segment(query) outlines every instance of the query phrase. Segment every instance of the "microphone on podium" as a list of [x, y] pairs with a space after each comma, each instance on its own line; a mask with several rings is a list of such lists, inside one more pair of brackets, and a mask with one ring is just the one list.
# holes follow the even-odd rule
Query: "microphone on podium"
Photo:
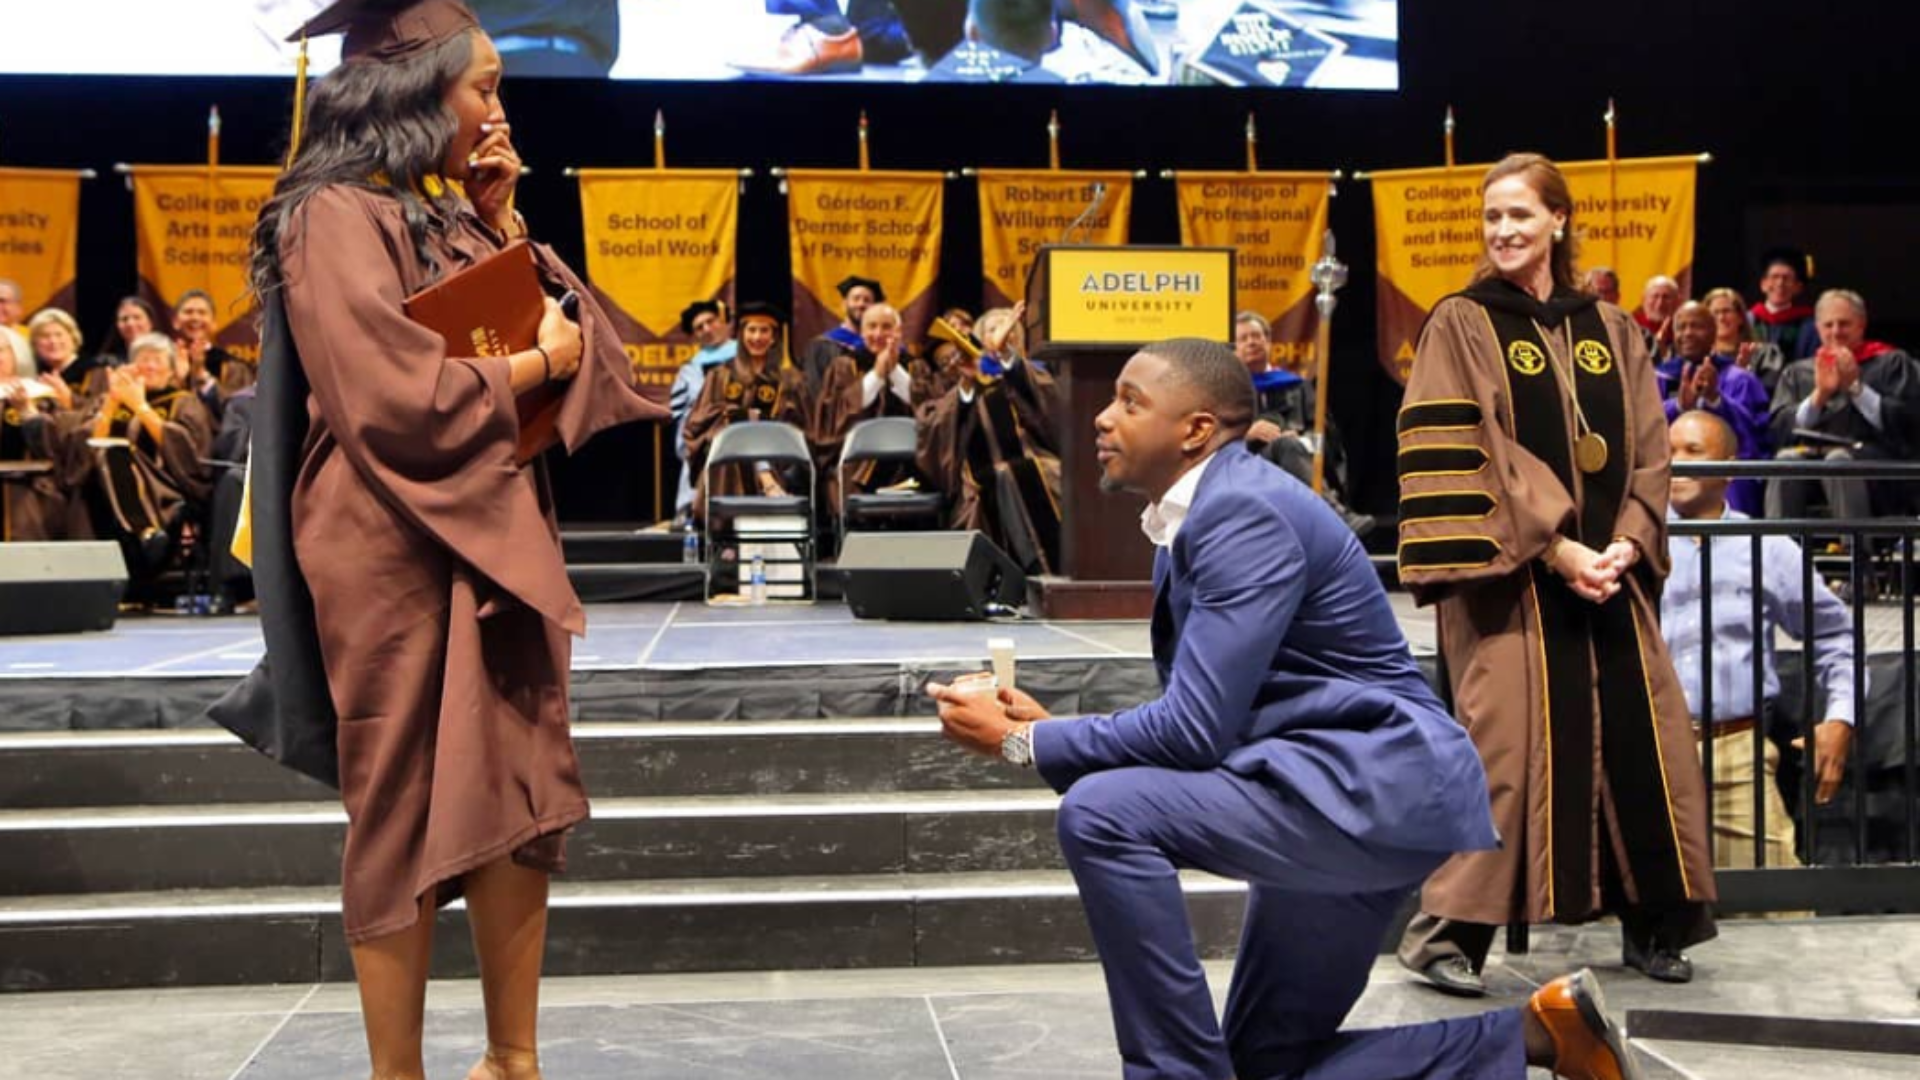
[[1092, 186], [1092, 197], [1088, 205], [1069, 225], [1062, 235], [1061, 244], [1071, 243], [1074, 233], [1088, 223], [1103, 204], [1107, 193], [1107, 185], [1102, 181], [1096, 181]]

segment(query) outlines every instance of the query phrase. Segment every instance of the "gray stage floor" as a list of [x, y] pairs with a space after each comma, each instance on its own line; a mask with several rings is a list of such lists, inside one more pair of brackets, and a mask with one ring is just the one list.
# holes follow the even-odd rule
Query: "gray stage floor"
[[[1084, 964], [1059, 966], [574, 979], [548, 983], [542, 1022], [546, 1075], [554, 1080], [812, 1080], [1109, 1080], [1120, 1073], [1098, 969]], [[1606, 926], [1537, 932], [1532, 956], [1507, 960], [1495, 971], [1496, 998], [1479, 1004], [1441, 997], [1383, 958], [1350, 1024], [1362, 1028], [1518, 1005], [1538, 982], [1582, 963], [1598, 969], [1612, 1007], [1920, 1022], [1920, 920], [1730, 923], [1719, 940], [1695, 951], [1701, 977], [1688, 988], [1654, 984], [1618, 968], [1617, 932]], [[333, 985], [27, 995], [0, 998], [0, 1058], [11, 1075], [63, 1080], [133, 1077], [151, 1080], [341, 1080], [367, 1075], [353, 987]], [[1643, 1045], [1649, 1077], [1754, 1080], [1889, 1080], [1920, 1075], [1920, 1058], [1818, 1053], [1670, 1041]], [[462, 1077], [480, 1048], [483, 1031], [476, 984], [449, 981], [431, 988], [427, 1062], [431, 1077]], [[1216, 993], [1225, 985], [1225, 966], [1212, 965]]]
[[[575, 671], [692, 670], [702, 667], [872, 663], [929, 664], [982, 659], [988, 636], [1012, 637], [1020, 657], [1055, 659], [1151, 658], [1147, 624], [1143, 621], [1057, 623], [1033, 620], [962, 623], [911, 623], [856, 620], [842, 603], [825, 602], [813, 605], [709, 606], [697, 603], [635, 603], [590, 605], [586, 639], [574, 642]], [[245, 674], [264, 650], [255, 617], [198, 618], [147, 616], [123, 618], [112, 631], [76, 635], [0, 637], [0, 680], [42, 677], [201, 677]], [[1391, 591], [1388, 596], [1415, 653], [1432, 652], [1434, 641], [1432, 610], [1416, 608], [1408, 594]], [[1896, 605], [1871, 604], [1866, 613], [1868, 652], [1893, 652], [1901, 646], [1900, 611]]]
[[[1025, 620], [965, 623], [915, 623], [859, 621], [844, 604], [740, 606], [708, 606], [697, 603], [635, 603], [591, 605], [586, 639], [574, 642], [575, 671], [666, 670], [729, 666], [875, 663], [931, 663], [984, 658], [987, 637], [1013, 637], [1019, 657], [1039, 659], [1151, 657], [1145, 622], [1048, 622]], [[257, 618], [199, 618], [150, 616], [122, 619], [112, 631], [90, 634], [0, 638], [0, 679], [47, 677], [173, 677], [243, 675], [264, 651]]]

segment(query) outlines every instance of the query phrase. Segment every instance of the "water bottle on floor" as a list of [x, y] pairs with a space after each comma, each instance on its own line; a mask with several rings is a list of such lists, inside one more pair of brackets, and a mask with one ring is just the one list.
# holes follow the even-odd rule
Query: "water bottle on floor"
[[683, 541], [683, 565], [697, 565], [701, 562], [700, 551], [700, 541], [698, 532], [689, 530]]
[[752, 558], [750, 577], [749, 600], [752, 605], [764, 605], [767, 600], [767, 587], [764, 555], [756, 554]]

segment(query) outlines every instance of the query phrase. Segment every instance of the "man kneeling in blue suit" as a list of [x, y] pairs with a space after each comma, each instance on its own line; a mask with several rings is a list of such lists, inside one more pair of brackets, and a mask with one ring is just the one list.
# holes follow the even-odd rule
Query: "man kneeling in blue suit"
[[[1307, 486], [1243, 449], [1255, 399], [1247, 370], [1223, 344], [1180, 338], [1149, 346], [1129, 360], [1095, 426], [1104, 487], [1148, 496], [1142, 526], [1156, 546], [1152, 646], [1164, 691], [1158, 700], [1110, 715], [1054, 720], [1028, 695], [1002, 689], [998, 699], [931, 686], [947, 736], [967, 749], [1035, 768], [1063, 797], [1058, 816], [1059, 842], [1076, 880], [1105, 974], [1126, 1080], [1393, 1080], [1524, 1077], [1529, 1063], [1581, 1080], [1636, 1080], [1639, 1072], [1588, 971], [1551, 982], [1523, 1007], [1425, 1024], [1341, 1032], [1400, 904], [1450, 853], [1494, 846], [1485, 777], [1473, 745], [1420, 674], [1376, 575], [1355, 536]], [[1216, 1018], [1177, 876], [1182, 867], [1249, 882], [1245, 923], [1223, 1021]]]

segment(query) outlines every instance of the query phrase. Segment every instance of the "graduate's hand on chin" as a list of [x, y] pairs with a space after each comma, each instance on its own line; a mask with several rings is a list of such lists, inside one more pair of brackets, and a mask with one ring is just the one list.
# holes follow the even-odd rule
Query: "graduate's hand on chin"
[[537, 335], [538, 342], [550, 359], [550, 381], [559, 381], [571, 378], [579, 371], [583, 353], [583, 335], [579, 325], [566, 317], [559, 303], [550, 296], [544, 300], [545, 310]]
[[483, 126], [483, 136], [468, 158], [467, 194], [478, 216], [500, 233], [511, 236], [519, 232], [513, 218], [513, 194], [520, 177], [521, 160], [510, 140], [510, 125], [504, 121]]
[[994, 694], [960, 692], [944, 684], [928, 683], [925, 694], [937, 701], [944, 737], [966, 750], [989, 757], [1000, 757], [1002, 743], [1015, 724]]

